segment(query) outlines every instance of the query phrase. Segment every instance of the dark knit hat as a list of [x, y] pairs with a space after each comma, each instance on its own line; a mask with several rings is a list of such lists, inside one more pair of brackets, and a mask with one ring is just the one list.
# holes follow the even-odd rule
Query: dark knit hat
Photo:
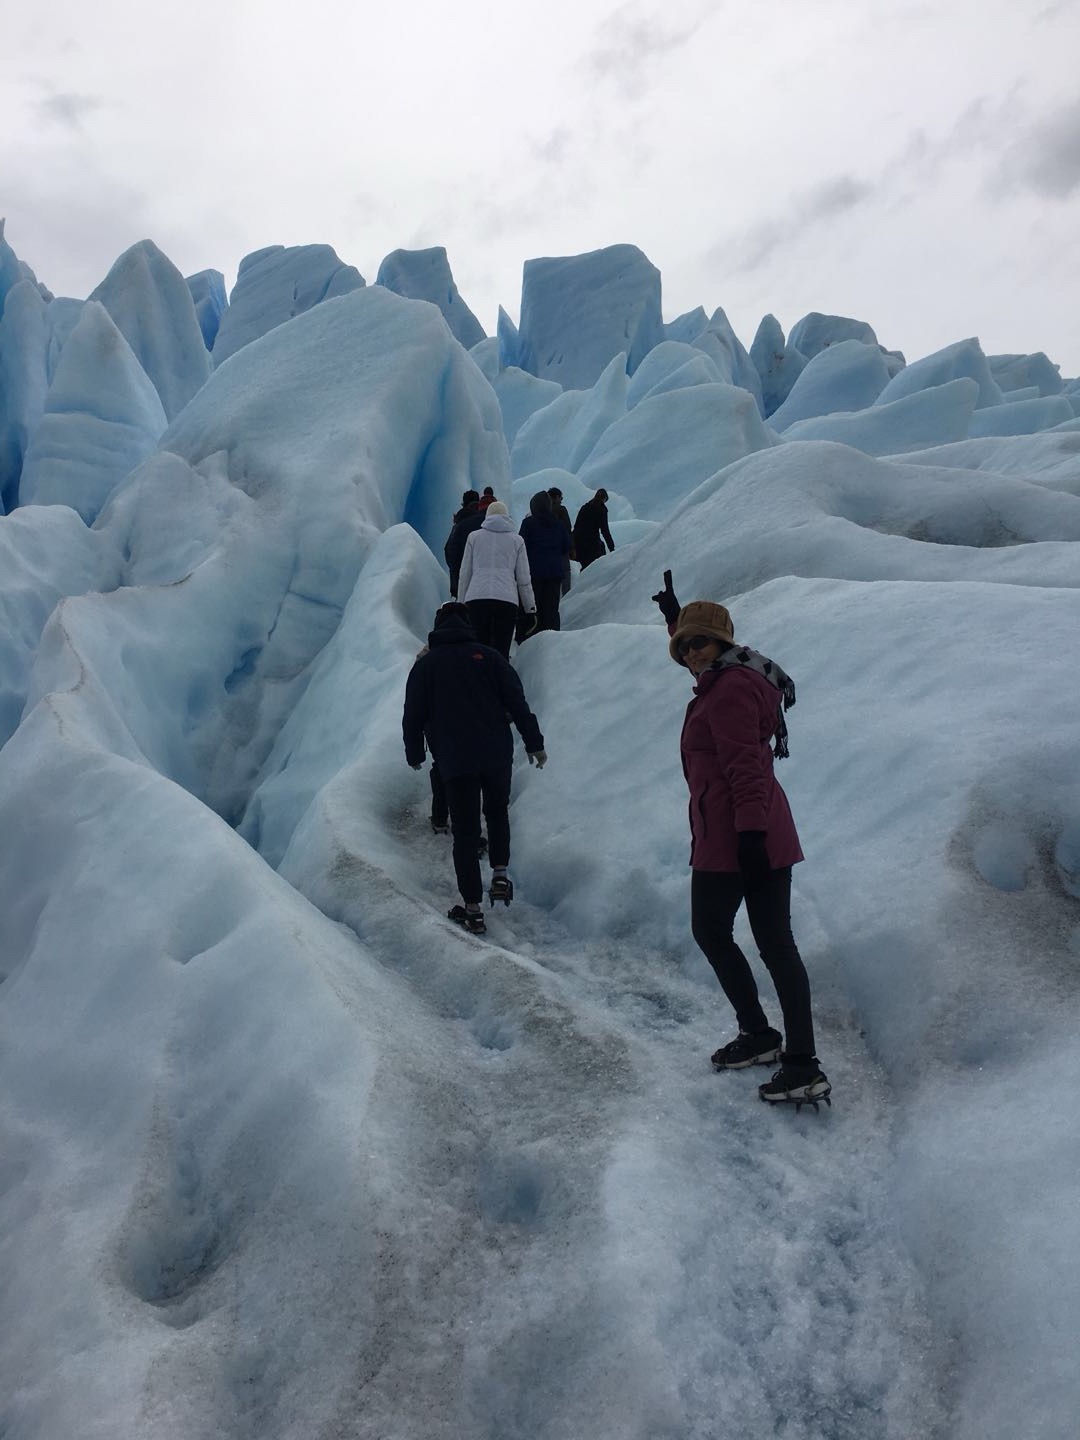
[[733, 626], [729, 612], [724, 606], [709, 601], [692, 601], [680, 610], [669, 643], [669, 654], [678, 664], [686, 665], [678, 653], [679, 641], [694, 636], [706, 636], [728, 644], [734, 641]]
[[470, 612], [464, 603], [454, 600], [450, 600], [441, 605], [434, 617], [433, 628], [438, 629], [449, 623], [461, 622], [471, 624]]

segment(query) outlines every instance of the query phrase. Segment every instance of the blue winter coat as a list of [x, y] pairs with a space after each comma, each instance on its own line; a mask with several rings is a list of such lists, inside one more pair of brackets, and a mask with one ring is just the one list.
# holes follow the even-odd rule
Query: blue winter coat
[[570, 554], [571, 543], [569, 534], [561, 521], [554, 516], [538, 516], [530, 514], [522, 520], [519, 532], [525, 542], [531, 576], [533, 580], [560, 579], [564, 576], [565, 560]]

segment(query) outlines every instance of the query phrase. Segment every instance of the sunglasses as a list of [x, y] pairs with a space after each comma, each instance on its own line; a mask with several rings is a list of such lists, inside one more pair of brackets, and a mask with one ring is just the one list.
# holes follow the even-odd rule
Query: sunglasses
[[715, 637], [698, 635], [685, 637], [678, 642], [677, 652], [680, 658], [684, 658], [692, 650], [700, 650], [715, 642]]

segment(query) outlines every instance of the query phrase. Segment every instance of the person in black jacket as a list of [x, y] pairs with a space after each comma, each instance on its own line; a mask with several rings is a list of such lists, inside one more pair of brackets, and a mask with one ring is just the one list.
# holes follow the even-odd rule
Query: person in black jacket
[[563, 525], [570, 540], [570, 550], [568, 556], [564, 560], [561, 596], [565, 597], [571, 589], [571, 561], [577, 558], [573, 543], [573, 528], [568, 511], [563, 503], [563, 492], [557, 487], [550, 487], [547, 493], [551, 497], [553, 514], [558, 518]]
[[462, 507], [453, 517], [452, 528], [444, 547], [444, 555], [449, 569], [451, 598], [457, 598], [460, 570], [466, 542], [469, 535], [483, 524], [486, 512], [480, 503], [480, 495], [474, 490], [467, 490], [462, 496]]
[[531, 497], [530, 514], [523, 519], [519, 532], [525, 543], [536, 606], [536, 630], [560, 630], [559, 608], [562, 590], [564, 562], [568, 561], [570, 552], [570, 537], [560, 520], [554, 514], [550, 493], [541, 491]]
[[605, 554], [604, 544], [610, 553], [615, 547], [609, 530], [607, 507], [608, 493], [602, 488], [596, 491], [593, 498], [580, 507], [574, 526], [573, 541], [579, 565], [583, 569]]
[[437, 611], [426, 651], [417, 658], [407, 680], [403, 717], [403, 736], [407, 762], [416, 770], [423, 766], [426, 742], [442, 777], [449, 806], [457, 884], [464, 904], [449, 911], [449, 917], [474, 933], [484, 933], [480, 861], [481, 809], [486, 820], [492, 875], [488, 898], [509, 904], [514, 890], [508, 875], [510, 853], [509, 802], [513, 760], [512, 721], [522, 737], [530, 763], [542, 768], [547, 758], [539, 725], [527, 702], [519, 677], [500, 653], [478, 642], [465, 605], [452, 601]]

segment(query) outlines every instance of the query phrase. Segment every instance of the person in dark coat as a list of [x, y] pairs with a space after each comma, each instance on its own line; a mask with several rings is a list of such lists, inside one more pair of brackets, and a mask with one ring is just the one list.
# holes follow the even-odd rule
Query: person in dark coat
[[551, 498], [553, 512], [564, 526], [570, 541], [570, 550], [568, 556], [564, 560], [563, 577], [561, 589], [561, 594], [564, 598], [571, 590], [571, 561], [577, 558], [573, 543], [573, 528], [568, 511], [563, 503], [563, 492], [557, 487], [550, 487], [547, 493]]
[[570, 537], [560, 520], [554, 515], [550, 493], [541, 490], [530, 499], [530, 514], [523, 519], [519, 532], [525, 543], [536, 608], [537, 630], [560, 630], [559, 608], [562, 590], [564, 564], [569, 562]]
[[474, 490], [467, 490], [462, 496], [462, 507], [453, 517], [452, 528], [444, 547], [444, 555], [449, 569], [451, 598], [457, 598], [461, 564], [468, 536], [482, 525], [485, 518], [485, 509], [480, 506], [480, 495]]
[[415, 770], [422, 767], [427, 746], [440, 773], [448, 802], [457, 882], [463, 903], [450, 911], [450, 917], [474, 933], [484, 932], [480, 862], [481, 810], [486, 820], [492, 875], [488, 896], [509, 903], [514, 891], [508, 873], [510, 854], [509, 802], [513, 760], [512, 721], [522, 738], [530, 763], [542, 768], [547, 758], [539, 725], [527, 702], [519, 676], [500, 653], [478, 642], [465, 605], [450, 601], [437, 612], [426, 651], [415, 660], [406, 685], [402, 727], [406, 759]]
[[573, 529], [573, 545], [582, 570], [605, 553], [604, 545], [610, 553], [615, 547], [609, 530], [607, 506], [608, 494], [603, 488], [596, 490], [593, 498], [579, 509]]
[[[758, 1088], [762, 1099], [800, 1104], [828, 1100], [831, 1088], [816, 1056], [809, 979], [792, 934], [790, 912], [792, 867], [804, 858], [787, 799], [774, 774], [774, 756], [787, 756], [787, 728], [783, 711], [795, 702], [794, 684], [777, 664], [747, 647], [735, 645], [731, 617], [724, 606], [701, 600], [680, 608], [665, 571], [665, 588], [654, 597], [668, 622], [670, 655], [696, 678], [695, 692], [685, 714], [680, 745], [683, 770], [690, 794], [692, 931], [736, 1013], [739, 1035], [714, 1053], [711, 1060], [719, 1071], [781, 1061], [773, 1079]], [[766, 1018], [749, 963], [733, 937], [735, 915], [744, 900], [753, 937], [774, 984], [784, 1020], [784, 1042]]]

